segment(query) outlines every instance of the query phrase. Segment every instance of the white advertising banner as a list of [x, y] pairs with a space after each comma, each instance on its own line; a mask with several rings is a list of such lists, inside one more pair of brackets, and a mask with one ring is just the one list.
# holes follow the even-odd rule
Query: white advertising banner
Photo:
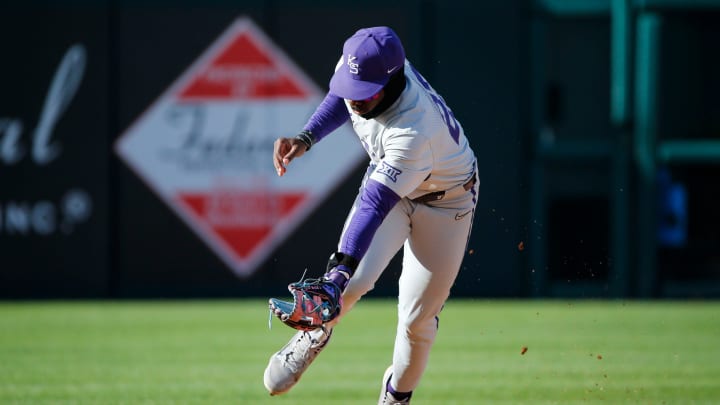
[[295, 162], [284, 177], [277, 177], [272, 162], [273, 141], [280, 136], [293, 136], [299, 132], [325, 94], [248, 18], [238, 18], [170, 87], [118, 139], [115, 148], [122, 160], [241, 278], [251, 275], [274, 251], [329, 195], [367, 157], [350, 125], [346, 124], [313, 148], [312, 152]]

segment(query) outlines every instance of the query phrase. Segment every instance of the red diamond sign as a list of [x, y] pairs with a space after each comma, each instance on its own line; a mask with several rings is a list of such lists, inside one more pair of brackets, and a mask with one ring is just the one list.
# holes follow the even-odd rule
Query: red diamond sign
[[318, 144], [311, 152], [296, 162], [282, 178], [277, 177], [271, 159], [274, 140], [280, 136], [292, 136], [300, 130], [325, 94], [248, 18], [238, 18], [158, 100], [126, 130], [115, 145], [117, 153], [176, 214], [240, 277], [250, 276], [297, 227], [366, 157], [348, 123]]

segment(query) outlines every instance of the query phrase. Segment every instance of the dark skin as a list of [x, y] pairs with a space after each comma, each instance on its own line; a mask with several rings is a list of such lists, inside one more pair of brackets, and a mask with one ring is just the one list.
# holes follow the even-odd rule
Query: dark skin
[[[307, 150], [306, 144], [295, 138], [279, 138], [274, 142], [273, 163], [278, 176], [283, 176], [287, 170], [287, 167], [292, 160], [302, 156]], [[378, 94], [366, 100], [347, 100], [353, 113], [359, 115], [368, 114], [383, 100], [385, 93], [382, 89]]]
[[290, 162], [294, 159], [302, 156], [307, 151], [307, 146], [299, 140], [295, 138], [278, 138], [274, 143], [273, 163], [277, 172], [278, 176], [283, 176], [285, 173]]
[[383, 99], [385, 94], [385, 90], [381, 90], [377, 94], [370, 98], [366, 100], [362, 100], [358, 101], [354, 100], [348, 100], [349, 105], [355, 114], [360, 115], [366, 114], [372, 111]]

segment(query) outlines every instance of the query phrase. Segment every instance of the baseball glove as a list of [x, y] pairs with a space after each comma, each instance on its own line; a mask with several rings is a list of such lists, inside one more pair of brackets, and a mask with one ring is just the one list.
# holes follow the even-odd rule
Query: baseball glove
[[270, 298], [269, 303], [270, 310], [284, 323], [294, 329], [308, 331], [323, 327], [324, 324], [333, 320], [339, 315], [342, 305], [342, 292], [340, 287], [332, 281], [326, 278], [308, 279], [289, 284], [288, 288], [293, 298], [292, 302], [282, 300], [275, 298]]

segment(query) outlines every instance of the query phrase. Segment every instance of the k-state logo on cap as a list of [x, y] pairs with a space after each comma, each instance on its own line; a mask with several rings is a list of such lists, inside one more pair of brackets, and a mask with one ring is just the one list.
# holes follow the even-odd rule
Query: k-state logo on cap
[[357, 56], [348, 55], [348, 59], [347, 64], [349, 67], [350, 73], [355, 74], [359, 74], [359, 64], [355, 62], [357, 60]]

